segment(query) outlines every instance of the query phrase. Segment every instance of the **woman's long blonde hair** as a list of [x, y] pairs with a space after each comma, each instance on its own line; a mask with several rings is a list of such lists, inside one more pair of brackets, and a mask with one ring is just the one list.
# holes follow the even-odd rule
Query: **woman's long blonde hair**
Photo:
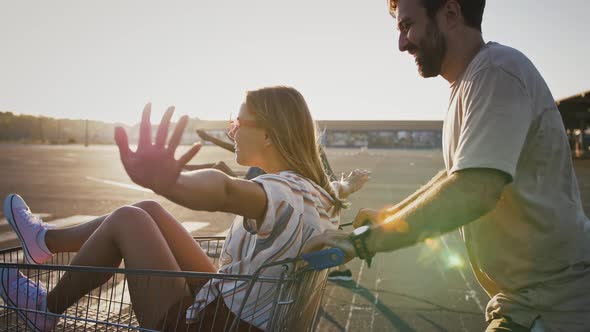
[[248, 110], [254, 114], [258, 123], [264, 127], [275, 147], [290, 169], [314, 182], [328, 192], [332, 198], [337, 212], [346, 205], [338, 197], [331, 185], [321, 160], [315, 123], [310, 113], [306, 102], [302, 95], [294, 88], [282, 86], [275, 86], [247, 92], [246, 97], [246, 103]]

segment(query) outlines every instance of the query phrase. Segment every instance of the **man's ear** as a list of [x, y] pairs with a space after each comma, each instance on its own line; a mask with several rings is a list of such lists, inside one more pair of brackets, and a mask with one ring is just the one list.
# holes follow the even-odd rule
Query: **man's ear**
[[442, 17], [443, 23], [447, 28], [447, 29], [451, 30], [457, 27], [463, 20], [460, 4], [455, 0], [451, 0], [446, 2], [442, 9]]

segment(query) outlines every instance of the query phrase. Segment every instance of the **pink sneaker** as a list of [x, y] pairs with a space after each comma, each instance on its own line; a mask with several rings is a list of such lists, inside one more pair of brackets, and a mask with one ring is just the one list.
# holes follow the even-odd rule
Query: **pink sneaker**
[[18, 194], [9, 194], [4, 201], [4, 214], [8, 222], [16, 233], [21, 243], [25, 256], [26, 261], [31, 264], [41, 264], [51, 259], [53, 255], [47, 248], [44, 242], [45, 234], [49, 227], [39, 218], [33, 215], [31, 211], [23, 199]]
[[59, 318], [47, 313], [46, 306], [47, 292], [44, 287], [38, 284], [34, 283], [15, 268], [0, 268], [0, 295], [9, 309], [15, 309], [19, 316], [27, 325], [30, 330], [37, 332], [43, 332], [52, 330], [56, 325]]

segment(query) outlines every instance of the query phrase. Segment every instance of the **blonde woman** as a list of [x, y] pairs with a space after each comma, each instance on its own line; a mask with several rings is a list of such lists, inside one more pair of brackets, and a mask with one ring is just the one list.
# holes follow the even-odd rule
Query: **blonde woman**
[[[304, 99], [297, 90], [287, 87], [272, 87], [248, 92], [229, 133], [235, 140], [235, 159], [240, 165], [261, 167], [266, 173], [250, 181], [232, 177], [213, 169], [181, 173], [182, 167], [200, 150], [197, 144], [177, 160], [173, 157], [188, 120], [186, 116], [180, 119], [167, 146], [168, 129], [173, 108], [168, 109], [161, 121], [153, 144], [151, 139], [150, 104], [144, 108], [137, 151], [130, 151], [125, 130], [117, 127], [115, 135], [124, 168], [133, 181], [181, 205], [195, 210], [222, 211], [244, 216], [244, 220], [232, 225], [222, 252], [220, 268], [214, 266], [199, 246], [177, 220], [156, 202], [147, 201], [120, 208], [109, 214], [77, 227], [65, 229], [48, 229], [47, 225], [33, 216], [25, 202], [17, 195], [10, 195], [5, 202], [5, 215], [19, 236], [28, 261], [32, 263], [44, 263], [56, 252], [78, 251], [71, 265], [118, 267], [123, 259], [127, 268], [250, 274], [264, 263], [298, 256], [307, 239], [328, 229], [337, 229], [340, 213], [351, 186], [337, 182], [330, 183], [320, 160], [314, 123]], [[129, 290], [136, 315], [141, 325], [146, 328], [186, 330], [202, 324], [208, 330], [220, 330], [245, 300], [238, 292], [231, 300], [219, 294], [233, 293], [231, 288], [241, 286], [234, 283], [219, 286], [188, 281], [183, 278], [160, 280], [154, 276], [149, 284], [170, 283], [168, 287], [143, 287], [138, 279], [129, 278]], [[0, 295], [11, 305], [57, 314], [61, 314], [85, 294], [108, 280], [111, 274], [67, 272], [49, 293], [14, 269], [0, 269]], [[259, 300], [254, 311], [241, 316], [240, 329], [265, 330], [270, 314], [270, 303]], [[54, 327], [57, 322], [51, 315], [42, 318], [31, 312], [19, 311], [22, 317], [34, 331], [45, 331]], [[265, 273], [272, 275], [279, 272], [271, 269]], [[218, 307], [217, 316], [210, 314]]]

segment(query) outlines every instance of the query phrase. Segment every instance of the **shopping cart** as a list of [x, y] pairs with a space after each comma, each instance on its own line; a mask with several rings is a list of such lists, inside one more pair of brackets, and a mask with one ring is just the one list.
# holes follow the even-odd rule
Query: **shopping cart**
[[[20, 246], [0, 251], [0, 266], [18, 269], [33, 281], [43, 284], [48, 290], [52, 289], [66, 271], [94, 273], [109, 273], [113, 276], [105, 283], [82, 298], [59, 317], [59, 322], [55, 331], [153, 331], [139, 326], [138, 319], [135, 315], [129, 294], [127, 279], [141, 277], [146, 287], [165, 287], [165, 278], [183, 277], [187, 280], [199, 280], [203, 282], [214, 278], [222, 284], [233, 283], [247, 286], [245, 298], [258, 300], [261, 287], [253, 287], [262, 283], [273, 285], [271, 317], [267, 324], [266, 331], [310, 331], [314, 328], [327, 279], [327, 270], [316, 270], [309, 265], [303, 264], [301, 259], [290, 259], [261, 266], [253, 275], [238, 275], [127, 269], [122, 266], [118, 268], [99, 268], [68, 265], [75, 253], [59, 253], [49, 263], [42, 265], [24, 264], [23, 252]], [[0, 331], [26, 331], [27, 327], [18, 314], [19, 309], [8, 305], [0, 301]], [[225, 238], [221, 237], [194, 237], [213, 262], [217, 265]], [[240, 318], [236, 318], [231, 321], [226, 321], [223, 330], [228, 331], [236, 331]], [[269, 268], [280, 269], [280, 275], [276, 277], [266, 277], [262, 272]], [[243, 301], [235, 316], [240, 317], [247, 302]], [[153, 299], [156, 306], [158, 299]], [[265, 300], [268, 293], [264, 293]], [[45, 315], [49, 313], [38, 313]]]

